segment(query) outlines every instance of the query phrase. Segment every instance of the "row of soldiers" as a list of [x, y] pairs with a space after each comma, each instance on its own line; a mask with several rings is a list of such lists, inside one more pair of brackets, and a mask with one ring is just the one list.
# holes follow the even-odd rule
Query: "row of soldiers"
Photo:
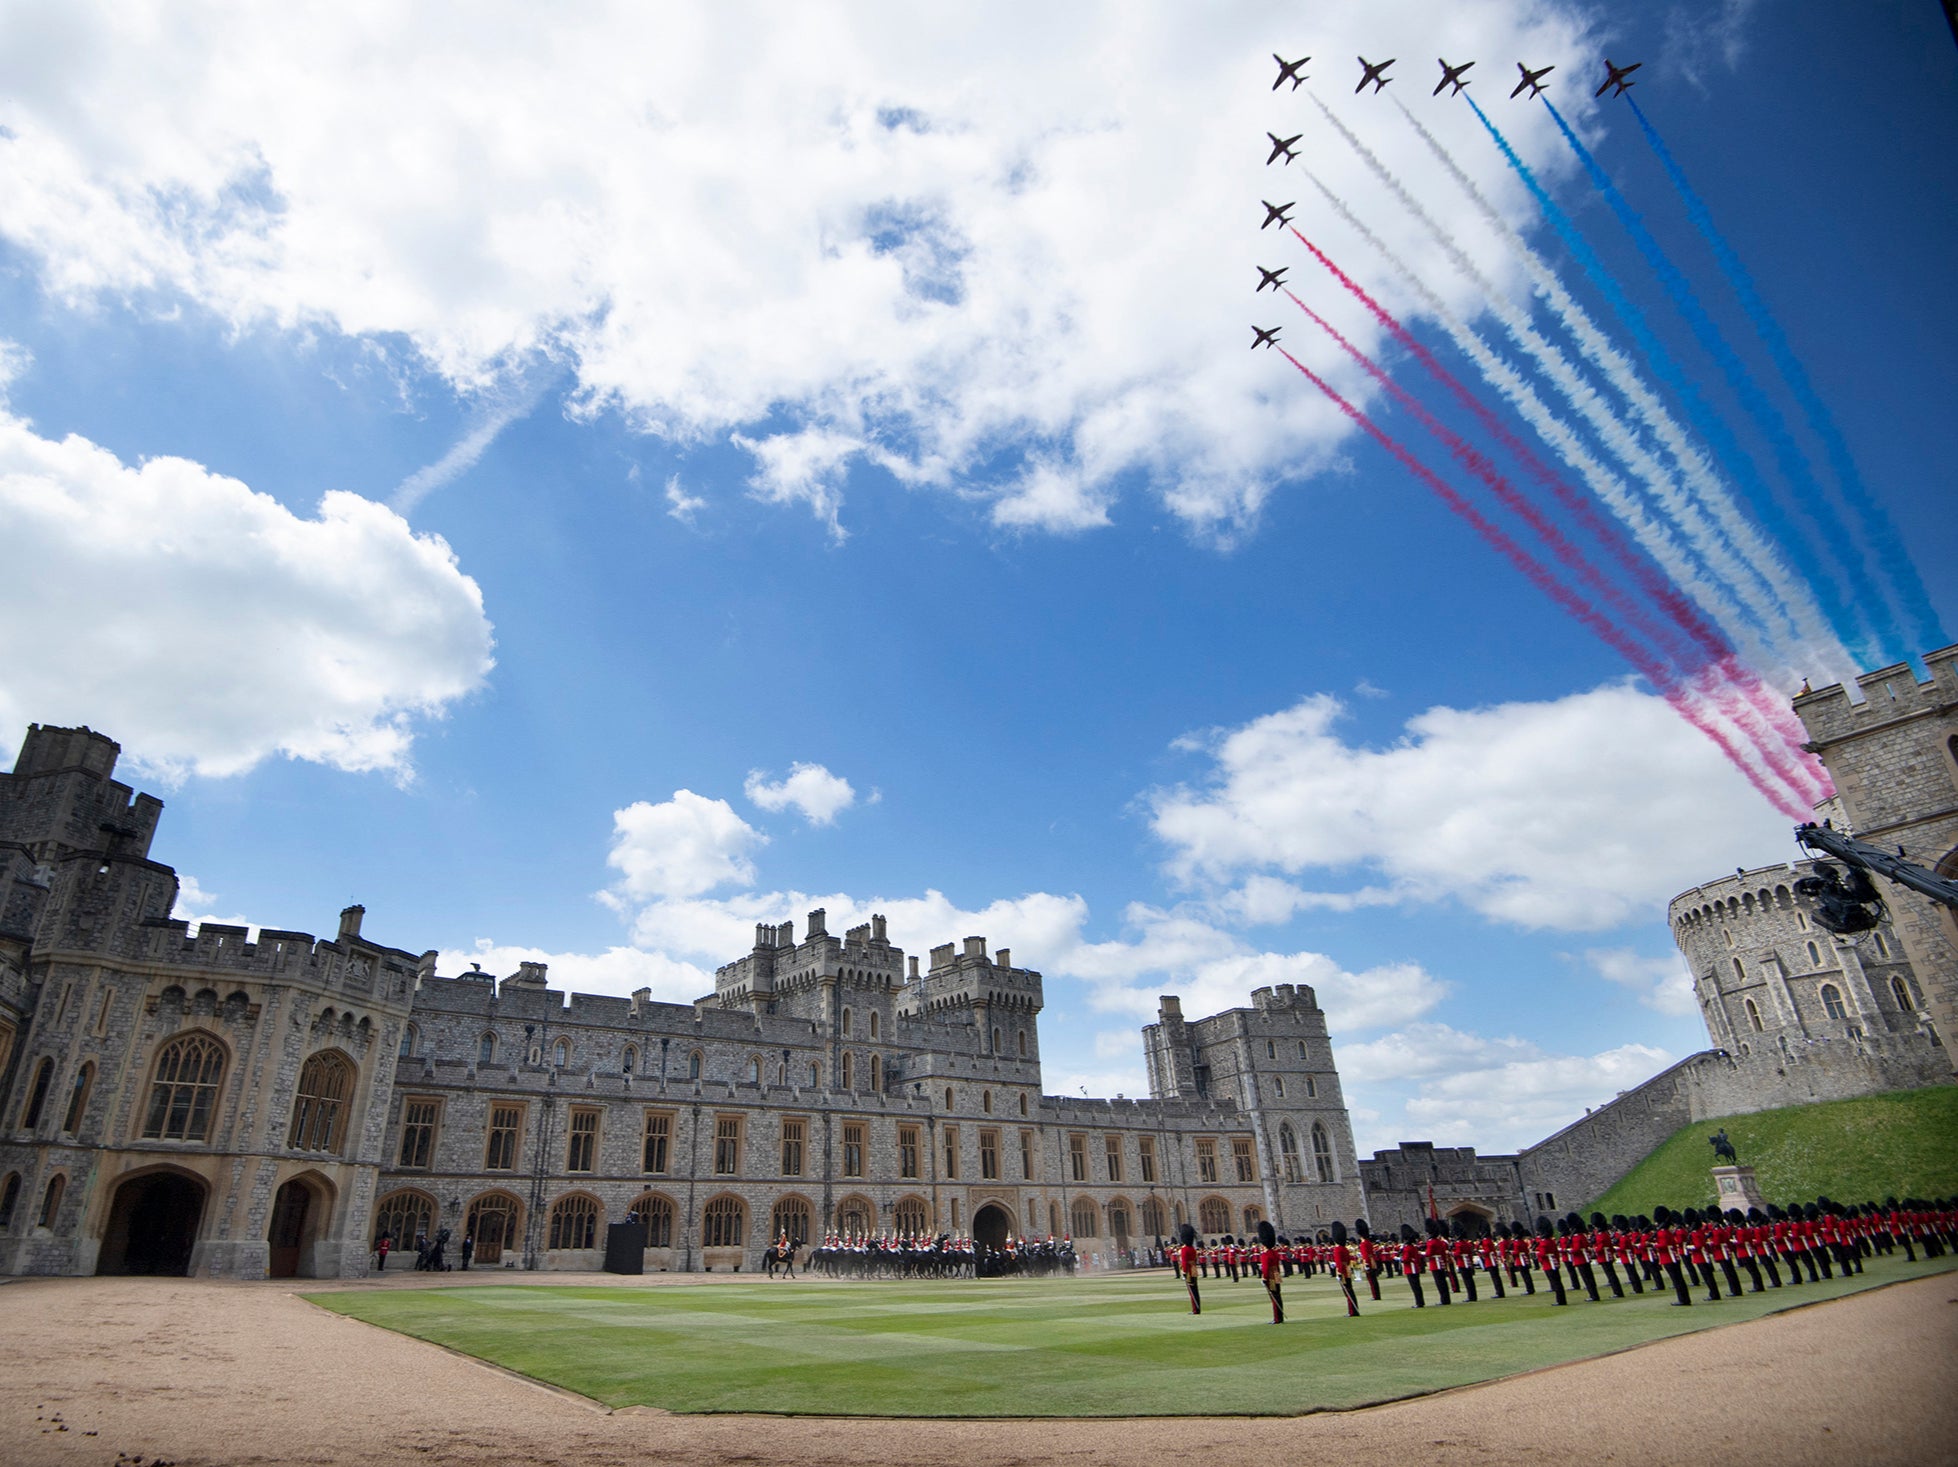
[[1283, 1320], [1282, 1278], [1325, 1270], [1339, 1281], [1350, 1317], [1359, 1313], [1354, 1279], [1363, 1279], [1373, 1300], [1381, 1299], [1380, 1279], [1397, 1275], [1407, 1281], [1415, 1308], [1425, 1308], [1430, 1283], [1440, 1305], [1478, 1300], [1477, 1274], [1485, 1274], [1493, 1297], [1504, 1298], [1506, 1286], [1534, 1295], [1539, 1273], [1558, 1306], [1580, 1290], [1595, 1302], [1606, 1288], [1617, 1298], [1672, 1288], [1675, 1306], [1691, 1306], [1693, 1288], [1705, 1287], [1708, 1303], [1743, 1293], [1776, 1289], [1803, 1284], [1863, 1271], [1864, 1258], [1901, 1251], [1914, 1263], [1920, 1248], [1929, 1259], [1958, 1247], [1958, 1200], [1910, 1200], [1844, 1205], [1823, 1197], [1799, 1206], [1738, 1209], [1655, 1208], [1651, 1215], [1538, 1216], [1534, 1226], [1499, 1223], [1486, 1232], [1464, 1218], [1426, 1220], [1425, 1234], [1404, 1223], [1396, 1236], [1375, 1237], [1364, 1219], [1351, 1232], [1339, 1221], [1310, 1239], [1280, 1237], [1268, 1222], [1259, 1222], [1257, 1242], [1226, 1236], [1202, 1245], [1188, 1223], [1170, 1260], [1188, 1288], [1193, 1312], [1200, 1312], [1199, 1278], [1261, 1279], [1270, 1295], [1275, 1323]]
[[[830, 1276], [858, 1278], [1041, 1277], [1056, 1273], [1072, 1274], [1079, 1263], [1071, 1239], [1006, 1238], [1000, 1246], [990, 1246], [970, 1236], [943, 1234], [845, 1236], [833, 1233], [808, 1254], [807, 1269]], [[785, 1236], [773, 1251], [794, 1252]]]

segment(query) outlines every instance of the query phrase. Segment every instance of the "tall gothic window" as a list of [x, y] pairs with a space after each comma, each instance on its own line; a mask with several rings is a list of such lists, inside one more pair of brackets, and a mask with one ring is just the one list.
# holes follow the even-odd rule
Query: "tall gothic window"
[[1826, 1014], [1831, 1018], [1840, 1019], [1847, 1018], [1846, 1009], [1839, 989], [1834, 984], [1823, 984], [1820, 995]]
[[600, 1210], [598, 1202], [587, 1194], [572, 1194], [559, 1200], [552, 1208], [549, 1219], [549, 1240], [547, 1246], [551, 1249], [589, 1249], [596, 1246], [596, 1228]]
[[1298, 1183], [1301, 1178], [1300, 1159], [1296, 1136], [1291, 1126], [1287, 1123], [1281, 1125], [1279, 1134], [1281, 1161], [1285, 1182], [1290, 1183]]
[[646, 1247], [671, 1247], [675, 1209], [672, 1201], [660, 1194], [649, 1191], [640, 1195], [634, 1202], [630, 1210], [636, 1213], [646, 1226]]
[[36, 1068], [34, 1081], [22, 1115], [21, 1128], [33, 1130], [39, 1123], [54, 1073], [54, 1060], [50, 1057], [44, 1057]]
[[738, 1198], [723, 1196], [709, 1202], [703, 1212], [703, 1247], [739, 1247], [745, 1243], [745, 1211], [743, 1203]]
[[145, 1139], [207, 1140], [225, 1068], [224, 1051], [215, 1039], [201, 1034], [188, 1034], [167, 1043], [158, 1054], [143, 1130]]
[[310, 1056], [301, 1070], [287, 1143], [292, 1149], [320, 1152], [338, 1151], [342, 1140], [344, 1116], [352, 1089], [353, 1067], [345, 1057], [329, 1050]]
[[1333, 1155], [1328, 1136], [1323, 1126], [1316, 1122], [1312, 1125], [1311, 1138], [1316, 1174], [1320, 1183], [1332, 1183], [1335, 1179]]

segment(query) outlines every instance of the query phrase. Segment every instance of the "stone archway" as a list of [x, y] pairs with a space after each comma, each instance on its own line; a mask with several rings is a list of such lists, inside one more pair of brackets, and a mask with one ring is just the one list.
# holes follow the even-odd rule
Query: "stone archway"
[[1012, 1230], [1012, 1217], [1000, 1203], [987, 1202], [975, 1212], [972, 1221], [972, 1238], [979, 1248], [990, 1251], [1002, 1251]]
[[269, 1278], [315, 1276], [314, 1246], [325, 1235], [332, 1194], [316, 1173], [289, 1179], [275, 1193], [267, 1235], [268, 1252], [267, 1269]]
[[125, 1180], [114, 1193], [97, 1265], [97, 1274], [187, 1276], [207, 1193], [204, 1182], [175, 1171], [156, 1171]]

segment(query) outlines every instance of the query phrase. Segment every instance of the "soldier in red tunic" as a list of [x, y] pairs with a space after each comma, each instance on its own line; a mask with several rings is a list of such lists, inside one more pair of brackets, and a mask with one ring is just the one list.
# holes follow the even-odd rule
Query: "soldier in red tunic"
[[1416, 1308], [1425, 1308], [1426, 1302], [1422, 1281], [1422, 1277], [1426, 1270], [1426, 1257], [1424, 1248], [1412, 1226], [1404, 1223], [1400, 1228], [1400, 1260], [1404, 1274], [1410, 1285]]
[[1372, 1300], [1379, 1301], [1381, 1297], [1379, 1283], [1381, 1262], [1378, 1248], [1371, 1235], [1369, 1225], [1365, 1219], [1357, 1219], [1353, 1230], [1357, 1233], [1360, 1265], [1365, 1274]]
[[1186, 1222], [1179, 1227], [1180, 1246], [1175, 1253], [1177, 1270], [1186, 1284], [1193, 1316], [1201, 1313], [1198, 1279], [1198, 1250], [1195, 1245], [1196, 1233], [1192, 1225]]
[[1258, 1247], [1255, 1253], [1255, 1259], [1259, 1274], [1271, 1303], [1274, 1324], [1282, 1324], [1284, 1320], [1280, 1280], [1281, 1276], [1275, 1229], [1269, 1221], [1261, 1220], [1256, 1225]]
[[1331, 1227], [1332, 1242], [1329, 1266], [1339, 1283], [1345, 1298], [1348, 1317], [1358, 1317], [1359, 1313], [1352, 1275], [1354, 1263], [1353, 1252], [1349, 1246], [1347, 1230], [1342, 1220], [1334, 1220]]
[[1568, 1302], [1559, 1269], [1559, 1249], [1552, 1225], [1547, 1216], [1539, 1216], [1536, 1221], [1536, 1232], [1535, 1250], [1536, 1260], [1552, 1290], [1554, 1302], [1557, 1306], [1565, 1306]]

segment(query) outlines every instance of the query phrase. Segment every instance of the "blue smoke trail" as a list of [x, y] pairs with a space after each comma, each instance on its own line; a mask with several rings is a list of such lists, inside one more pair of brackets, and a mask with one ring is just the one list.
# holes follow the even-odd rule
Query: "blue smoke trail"
[[[1659, 377], [1686, 406], [1696, 431], [1731, 470], [1738, 463], [1753, 482], [1748, 486], [1757, 502], [1767, 494], [1729, 431], [1699, 395], [1564, 211], [1560, 208], [1471, 96], [1465, 99], [1586, 274], [1624, 322]], [[1844, 633], [1861, 631], [1836, 600], [1829, 578], [1816, 576], [1814, 566], [1804, 563], [1799, 569], [1818, 600], [1834, 634], [1841, 640], [1858, 642], [1857, 654], [1868, 666], [1873, 655], [1864, 638]], [[1784, 547], [1799, 555], [1800, 541], [1790, 544], [1783, 534]]]
[[[1818, 521], [1823, 543], [1851, 544], [1848, 533], [1810, 472], [1778, 411], [1766, 398], [1705, 311], [1686, 279], [1675, 267], [1605, 171], [1547, 97], [1542, 100], [1563, 136], [1694, 334], [1774, 450], [1780, 470]], [[1851, 555], [1844, 560], [1853, 602], [1841, 602], [1830, 568], [1812, 552], [1803, 526], [1788, 518], [1747, 454], [1701, 397], [1695, 392], [1686, 398], [1695, 426], [1746, 491], [1768, 527], [1782, 541], [1816, 591], [1834, 628], [1862, 657], [1893, 661], [1892, 649], [1870, 635], [1870, 624], [1857, 614], [1864, 605], [1873, 610], [1884, 605], [1880, 591], [1861, 574], [1860, 558]], [[1627, 324], [1650, 337], [1642, 317]], [[1678, 375], [1678, 368], [1668, 359], [1661, 369]]]
[[1835, 422], [1740, 259], [1718, 231], [1708, 210], [1634, 98], [1626, 97], [1650, 145], [1680, 197], [1693, 224], [1708, 245], [1756, 331], [1824, 449], [1833, 472], [1852, 511], [1861, 517], [1880, 560], [1899, 580], [1904, 612], [1915, 622], [1916, 647], [1930, 650], [1949, 641], [1912, 561], [1886, 511], [1865, 486]]

